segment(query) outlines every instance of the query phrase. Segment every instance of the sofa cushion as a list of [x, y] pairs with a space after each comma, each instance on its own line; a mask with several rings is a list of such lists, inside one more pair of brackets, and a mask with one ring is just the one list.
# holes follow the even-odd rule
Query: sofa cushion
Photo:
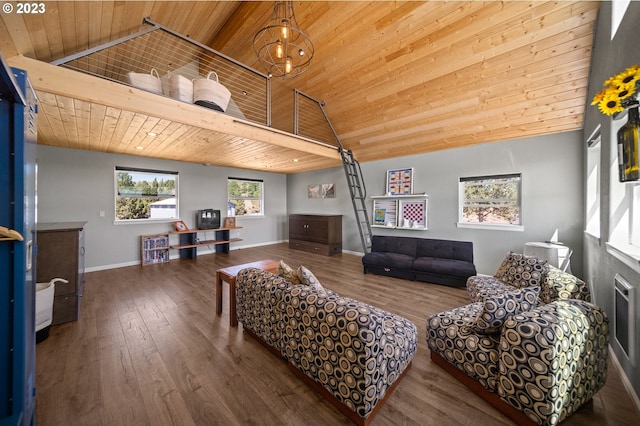
[[411, 270], [413, 265], [414, 257], [409, 255], [399, 253], [387, 252], [370, 252], [365, 255], [362, 260], [365, 266], [371, 266], [386, 267], [396, 269]]
[[300, 284], [301, 282], [297, 271], [292, 268], [288, 265], [282, 260], [280, 260], [278, 266], [276, 273], [277, 275], [286, 279], [293, 284]]
[[475, 266], [473, 264], [466, 261], [447, 258], [429, 257], [419, 257], [414, 260], [413, 265], [413, 269], [417, 272], [428, 272], [461, 277], [466, 277], [476, 274]]
[[416, 250], [416, 258], [425, 257], [448, 259], [458, 260], [473, 263], [473, 243], [466, 241], [438, 240], [439, 239], [418, 239]]
[[514, 287], [520, 288], [532, 286], [540, 286], [547, 269], [547, 261], [539, 259], [535, 257], [512, 252], [509, 252], [504, 258], [502, 263], [495, 274], [495, 278], [505, 283]]
[[492, 276], [486, 275], [476, 275], [468, 278], [466, 284], [467, 291], [469, 295], [471, 302], [483, 302], [488, 298], [501, 295], [510, 289], [514, 288]]
[[416, 254], [417, 238], [405, 237], [380, 236], [374, 235], [372, 239], [372, 252], [387, 252], [405, 255], [414, 258]]
[[314, 288], [318, 290], [324, 290], [324, 288], [320, 282], [310, 270], [302, 265], [300, 265], [297, 271], [297, 275], [301, 284], [309, 286]]
[[427, 342], [430, 350], [436, 352], [457, 368], [478, 381], [488, 390], [495, 391], [497, 386], [498, 374], [499, 344], [500, 336], [492, 334], [479, 334], [473, 330], [473, 326], [483, 307], [482, 303], [473, 303], [468, 305], [456, 308], [430, 316], [427, 321]]
[[535, 307], [540, 288], [536, 286], [506, 291], [501, 295], [495, 295], [484, 300], [482, 310], [479, 314], [473, 327], [473, 329], [480, 333], [487, 334], [500, 333], [505, 321], [512, 316], [518, 314], [529, 311]]
[[590, 302], [591, 298], [589, 289], [586, 283], [573, 275], [563, 271], [553, 266], [549, 265], [548, 270], [542, 285], [540, 298], [545, 304], [557, 300], [577, 299]]

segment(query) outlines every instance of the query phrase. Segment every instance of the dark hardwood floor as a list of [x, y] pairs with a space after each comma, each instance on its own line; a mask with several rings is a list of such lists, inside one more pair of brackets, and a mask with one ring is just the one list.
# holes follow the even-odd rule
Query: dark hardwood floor
[[[219, 268], [267, 258], [283, 259], [293, 267], [303, 263], [314, 273], [325, 287], [406, 317], [416, 324], [420, 333], [418, 350], [411, 369], [373, 421], [372, 425], [489, 425], [512, 424], [509, 420], [430, 361], [425, 335], [425, 322], [428, 315], [468, 303], [467, 290], [364, 274], [360, 257], [348, 254], [326, 257], [288, 249], [286, 243], [272, 246], [235, 250], [228, 254], [204, 255], [195, 260], [174, 260], [167, 264], [131, 267], [88, 273], [79, 321], [52, 327], [49, 338], [37, 345], [37, 425], [43, 425], [333, 425], [350, 424], [346, 418], [293, 375], [286, 365], [238, 327], [230, 327], [228, 315], [228, 285], [223, 286], [223, 316], [215, 315], [215, 271]], [[607, 384], [593, 400], [563, 424], [570, 425], [623, 425], [640, 424], [640, 414], [622, 385], [618, 372], [611, 362]]]

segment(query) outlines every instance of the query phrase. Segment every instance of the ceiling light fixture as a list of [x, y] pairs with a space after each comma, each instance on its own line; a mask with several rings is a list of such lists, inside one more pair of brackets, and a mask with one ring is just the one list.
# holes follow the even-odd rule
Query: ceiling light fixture
[[270, 77], [292, 78], [307, 70], [311, 63], [314, 53], [314, 48], [311, 40], [299, 27], [294, 14], [292, 1], [280, 1], [275, 3], [273, 16], [268, 25], [257, 32], [254, 37], [253, 44], [254, 50], [258, 58], [266, 69]]

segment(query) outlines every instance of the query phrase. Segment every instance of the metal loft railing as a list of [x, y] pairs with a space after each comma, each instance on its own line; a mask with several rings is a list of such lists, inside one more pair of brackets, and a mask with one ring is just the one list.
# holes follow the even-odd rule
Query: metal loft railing
[[227, 114], [267, 126], [271, 126], [270, 99], [270, 80], [268, 76], [206, 46], [154, 22], [149, 18], [145, 18], [142, 23], [142, 29], [134, 33], [52, 62], [53, 64], [125, 84], [129, 84], [127, 76], [128, 72], [149, 73], [155, 68], [161, 78], [164, 93], [169, 94], [167, 79], [170, 73], [182, 75], [190, 80], [205, 77], [212, 70], [218, 75], [220, 83], [229, 89], [234, 106]]

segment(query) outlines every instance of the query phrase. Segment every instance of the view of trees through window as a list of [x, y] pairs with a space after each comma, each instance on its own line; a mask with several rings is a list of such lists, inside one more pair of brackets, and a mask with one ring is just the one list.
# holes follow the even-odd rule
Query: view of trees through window
[[148, 171], [116, 168], [115, 174], [116, 186], [115, 214], [116, 220], [174, 219], [178, 217], [177, 210], [177, 173], [152, 172]]
[[263, 215], [263, 182], [260, 180], [252, 180], [228, 178], [228, 216]]
[[505, 175], [485, 177], [461, 178], [460, 181], [463, 200], [461, 216], [461, 222], [466, 223], [505, 224], [521, 225], [520, 210], [520, 186], [521, 176], [517, 175]]

